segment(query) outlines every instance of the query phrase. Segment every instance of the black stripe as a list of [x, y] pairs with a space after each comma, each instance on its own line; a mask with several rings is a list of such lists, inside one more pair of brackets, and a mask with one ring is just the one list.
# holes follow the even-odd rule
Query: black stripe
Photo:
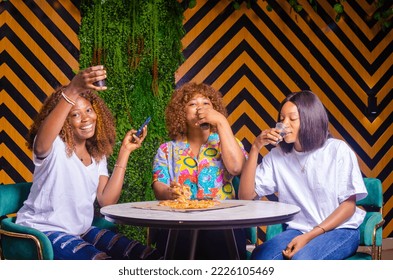
[[26, 100], [25, 96], [20, 93], [14, 86], [5, 76], [0, 79], [0, 83], [3, 87], [4, 91], [8, 93], [11, 97], [22, 109], [29, 116], [30, 116], [33, 120], [37, 113], [38, 113], [34, 108], [29, 101]]
[[[390, 160], [381, 171], [378, 175], [377, 177], [382, 181], [384, 181], [390, 176], [393, 171], [393, 159], [391, 156]], [[392, 195], [393, 195], [393, 183], [387, 190], [385, 194], [388, 192]], [[389, 148], [390, 149], [392, 145], [393, 140], [391, 136], [389, 143], [390, 143]], [[388, 196], [389, 198], [391, 197], [389, 196]]]
[[[220, 27], [223, 22], [232, 14], [233, 10], [233, 9], [232, 5], [230, 5], [226, 8], [225, 8], [223, 12], [215, 18], [214, 19], [203, 31], [201, 31], [199, 35], [195, 37], [195, 39], [183, 50], [183, 54], [186, 59], [194, 53], [207, 38], [211, 36], [211, 35], [216, 29]], [[232, 38], [231, 37], [226, 39], [226, 41], [230, 40]], [[237, 27], [237, 31], [241, 28]], [[187, 28], [185, 28], [186, 30], [187, 32]]]
[[[316, 25], [314, 21], [310, 21], [309, 24], [315, 34], [333, 55], [344, 67], [347, 71], [360, 85], [363, 89], [367, 88], [367, 84], [360, 78], [357, 72], [349, 62], [345, 56], [341, 53], [331, 40], [329, 40], [323, 31]], [[375, 73], [381, 65], [381, 60], [376, 60], [370, 64], [363, 54], [354, 44], [352, 40], [346, 36], [346, 34], [338, 27], [331, 30], [339, 37], [340, 43], [344, 44], [346, 49], [351, 53], [367, 72], [371, 75]], [[368, 47], [369, 51], [372, 51], [373, 48], [369, 47], [368, 46], [367, 42], [362, 41], [366, 47]], [[314, 46], [315, 50], [319, 47]]]
[[30, 172], [34, 172], [34, 165], [31, 159], [31, 155], [26, 155], [25, 153], [18, 144], [13, 141], [4, 131], [0, 132], [2, 143], [3, 144], [8, 147], [19, 160], [28, 168]]
[[[69, 12], [69, 11], [62, 6], [60, 2], [56, 0], [53, 0], [48, 3], [58, 14], [69, 26], [74, 32], [76, 34], [78, 34], [80, 25], [79, 24]], [[76, 6], [79, 10], [80, 3], [78, 3], [78, 6]], [[79, 54], [78, 48], [76, 48], [76, 49]], [[63, 40], [60, 41], [63, 42]]]
[[2, 170], [15, 182], [24, 182], [26, 181], [12, 165], [7, 161], [6, 161], [4, 157], [0, 157], [0, 170]]
[[[72, 70], [68, 64], [63, 57], [59, 55], [56, 51], [41, 35], [36, 29], [35, 27], [31, 25], [29, 21], [25, 18], [19, 12], [13, 5], [10, 9], [10, 12], [21, 27], [25, 30], [41, 49], [45, 51], [49, 58], [56, 63], [63, 73], [70, 79], [75, 75]], [[12, 40], [18, 40], [17, 42], [23, 44], [23, 48], [29, 51], [28, 59], [32, 59], [34, 55], [30, 52], [29, 47], [24, 45], [24, 43], [20, 40], [16, 34], [12, 34], [14, 35]], [[43, 75], [48, 81], [54, 89], [60, 83], [54, 78], [48, 79], [48, 75]], [[69, 52], [71, 46], [63, 45]], [[19, 48], [19, 44], [15, 44], [18, 48]], [[22, 53], [26, 56], [24, 52]], [[76, 59], [79, 57], [75, 57]]]
[[[251, 82], [255, 87], [259, 89], [261, 95], [263, 94], [268, 101], [270, 106], [272, 106], [278, 109], [279, 106], [281, 101], [277, 100], [277, 98], [273, 93], [269, 91], [258, 77], [245, 65], [243, 65], [239, 70], [235, 72], [233, 76], [229, 79], [227, 83], [223, 85], [223, 88], [228, 88], [229, 91], [231, 85], [238, 81], [242, 76], [246, 76]], [[258, 104], [251, 103], [249, 103], [253, 105], [253, 107], [259, 105], [259, 101]], [[263, 116], [270, 118], [272, 117], [268, 114], [264, 115]], [[245, 99], [248, 97], [244, 97], [239, 94], [241, 98]], [[232, 101], [228, 106], [231, 106]], [[262, 111], [260, 112], [264, 112], [266, 111]]]
[[[250, 94], [247, 90], [248, 89], [244, 89], [227, 105], [228, 111], [232, 112], [236, 109], [237, 105], [238, 104], [243, 103], [241, 102], [246, 101], [270, 127], [274, 127], [275, 121], [269, 114], [265, 109], [268, 106], [270, 106], [270, 104], [260, 104], [260, 101], [256, 100], [253, 95]], [[256, 136], [260, 133], [259, 129], [255, 129], [257, 130], [251, 130]], [[234, 127], [234, 129], [239, 129], [242, 125], [239, 127]], [[246, 123], [244, 123], [244, 125], [249, 125]]]
[[[4, 117], [15, 129], [17, 131], [26, 139], [28, 133], [28, 129], [25, 125], [25, 124], [21, 122], [21, 120], [9, 109], [11, 108], [6, 107], [5, 104], [0, 104], [0, 118]], [[3, 133], [5, 133], [5, 131], [0, 132]]]
[[[379, 106], [378, 104], [379, 112], [380, 112], [386, 108], [390, 105], [391, 106], [390, 104], [393, 99], [393, 89], [391, 89], [384, 99], [381, 101], [380, 102]], [[389, 73], [390, 77], [393, 75], [393, 73]], [[393, 70], [393, 66], [392, 66], [390, 70]], [[386, 75], [387, 80], [388, 79], [388, 75]], [[389, 72], [393, 72], [393, 71], [389, 71]], [[391, 121], [390, 123], [392, 123]]]
[[81, 1], [87, 2], [83, 0], [71, 0], [71, 1], [75, 7], [78, 7], [76, 8], [80, 9]]
[[[340, 98], [330, 87], [324, 80], [320, 75], [314, 71], [312, 71], [311, 76], [312, 80], [321, 88], [327, 97], [335, 104], [337, 108], [346, 118], [353, 126], [355, 126], [359, 133], [364, 137], [366, 141], [372, 145], [376, 142], [375, 136], [382, 132], [380, 127], [372, 137], [370, 134], [358, 119], [357, 119]], [[362, 103], [360, 104], [352, 104], [357, 106], [361, 108], [359, 109], [367, 115], [367, 107]], [[344, 88], [344, 92], [346, 92], [345, 90]]]
[[47, 96], [37, 84], [31, 78], [18, 63], [16, 63], [10, 55], [5, 51], [3, 51], [0, 55], [0, 60], [4, 62], [3, 63], [7, 64], [18, 77], [34, 94], [42, 103], [47, 97]]
[[[201, 21], [203, 21], [205, 16], [219, 3], [219, 0], [209, 0], [189, 19], [187, 21], [183, 26], [186, 32], [188, 32]], [[215, 29], [216, 28], [212, 29], [215, 30]]]
[[232, 129], [235, 135], [244, 125], [246, 127], [256, 136], [260, 134], [261, 130], [258, 125], [257, 123], [256, 123], [252, 120], [250, 118], [247, 114], [243, 113], [234, 123], [233, 122]]
[[[33, 1], [29, 1], [28, 0], [27, 5], [30, 9], [37, 17], [42, 23], [51, 33], [56, 39], [64, 45], [77, 61], [79, 56], [79, 51], [77, 46], [73, 45], [71, 41], [69, 40], [67, 36], [64, 35], [58, 27], [56, 23], [52, 21], [40, 7]], [[77, 27], [74, 31], [77, 35], [78, 33], [78, 25], [72, 18], [72, 20]], [[66, 22], [67, 25], [69, 25], [69, 22]], [[59, 3], [58, 6], [60, 7]]]
[[[358, 1], [347, 1], [347, 2], [352, 8], [356, 13], [370, 29], [373, 28], [374, 25], [378, 23], [377, 22], [373, 17], [374, 16], [369, 16], [358, 3]], [[352, 26], [351, 29], [354, 29]]]

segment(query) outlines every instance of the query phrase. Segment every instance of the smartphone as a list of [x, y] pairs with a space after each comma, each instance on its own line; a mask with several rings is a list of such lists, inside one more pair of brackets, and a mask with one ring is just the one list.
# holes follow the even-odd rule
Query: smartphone
[[151, 117], [149, 116], [145, 121], [139, 128], [137, 132], [136, 131], [135, 136], [140, 137], [140, 136], [142, 132], [144, 127], [151, 121]]

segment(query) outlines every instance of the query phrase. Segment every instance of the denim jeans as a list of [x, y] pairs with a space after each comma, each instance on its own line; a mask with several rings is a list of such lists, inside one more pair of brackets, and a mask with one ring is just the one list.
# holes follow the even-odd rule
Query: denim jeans
[[44, 232], [51, 242], [54, 252], [54, 258], [58, 260], [86, 260], [109, 259], [115, 259], [119, 260], [124, 259], [134, 259], [138, 260], [143, 259], [161, 259], [162, 257], [157, 250], [146, 246], [136, 241], [129, 239], [122, 235], [106, 229], [100, 229], [96, 227], [91, 227], [86, 233], [80, 236], [71, 235], [63, 232], [53, 231]]
[[[292, 259], [295, 260], [337, 260], [344, 259], [355, 253], [358, 247], [360, 239], [360, 233], [358, 229], [334, 229], [336, 230], [329, 231], [314, 238], [295, 254]], [[254, 249], [251, 258], [261, 260], [283, 260], [282, 251], [286, 248], [288, 243], [294, 238], [303, 233], [297, 230], [288, 229], [262, 244]]]

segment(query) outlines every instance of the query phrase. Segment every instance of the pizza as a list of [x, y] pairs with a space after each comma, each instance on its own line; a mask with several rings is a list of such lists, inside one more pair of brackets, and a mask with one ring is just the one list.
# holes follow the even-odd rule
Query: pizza
[[190, 200], [191, 196], [191, 191], [189, 186], [188, 185], [184, 185], [176, 184], [171, 186], [172, 190], [172, 192], [178, 195], [177, 200], [181, 201]]
[[216, 200], [189, 200], [191, 199], [183, 200], [176, 199], [174, 200], [164, 200], [159, 202], [160, 207], [161, 206], [166, 206], [175, 209], [203, 209], [210, 208], [219, 204], [220, 204], [220, 202]]
[[164, 200], [159, 202], [159, 206], [166, 206], [175, 209], [204, 209], [212, 207], [219, 204], [220, 202], [216, 200], [191, 200], [191, 191], [189, 185], [182, 185], [178, 183], [174, 183], [176, 184], [171, 184], [172, 192], [178, 195], [177, 199], [171, 200]]

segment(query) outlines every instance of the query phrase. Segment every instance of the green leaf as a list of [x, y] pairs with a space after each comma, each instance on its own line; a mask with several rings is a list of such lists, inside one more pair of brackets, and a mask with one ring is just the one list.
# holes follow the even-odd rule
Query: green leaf
[[298, 13], [303, 10], [303, 9], [302, 5], [296, 5], [294, 8], [297, 13]]
[[[154, 198], [150, 185], [152, 180], [152, 162], [159, 144], [168, 140], [164, 117], [166, 105], [174, 89], [174, 74], [184, 59], [182, 52], [181, 40], [184, 35], [183, 18], [183, 9], [178, 0], [134, 0], [130, 1], [108, 0], [81, 0], [81, 6], [82, 20], [79, 32], [80, 49], [79, 64], [81, 69], [88, 67], [92, 64], [94, 44], [98, 42], [94, 31], [101, 30], [100, 35], [101, 44], [105, 55], [105, 66], [107, 70], [107, 77], [108, 90], [99, 93], [106, 103], [116, 119], [116, 143], [113, 154], [108, 161], [108, 168], [110, 172], [118, 156], [121, 142], [126, 132], [132, 128], [137, 128], [149, 114], [153, 117], [149, 127], [148, 134], [141, 148], [133, 152], [129, 159], [122, 192], [119, 202], [139, 201]], [[152, 85], [152, 64], [155, 57], [158, 62], [158, 94], [153, 96]], [[142, 236], [137, 240], [143, 240], [146, 231], [136, 227], [125, 227], [120, 230], [128, 236]], [[101, 20], [97, 20], [96, 15], [100, 11]]]
[[271, 5], [267, 5], [266, 8], [267, 11], [269, 12], [273, 11], [273, 7]]
[[334, 9], [336, 12], [336, 13], [340, 14], [344, 12], [344, 8], [342, 4], [338, 3], [334, 5]]
[[297, 0], [290, 0], [288, 1], [290, 5], [291, 6], [293, 7], [297, 5]]
[[384, 27], [387, 28], [391, 27], [392, 26], [392, 22], [390, 21], [385, 21], [383, 24]]
[[189, 5], [188, 3], [188, 8], [192, 9], [193, 8], [196, 6], [196, 0], [190, 0]]

